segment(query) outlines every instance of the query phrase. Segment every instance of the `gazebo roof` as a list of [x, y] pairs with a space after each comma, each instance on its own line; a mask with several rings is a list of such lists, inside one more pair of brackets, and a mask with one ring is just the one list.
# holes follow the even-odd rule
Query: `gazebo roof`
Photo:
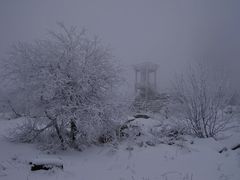
[[134, 65], [134, 69], [137, 71], [144, 71], [149, 70], [147, 71], [153, 72], [157, 70], [158, 69], [158, 65], [151, 62], [144, 62], [136, 65]]

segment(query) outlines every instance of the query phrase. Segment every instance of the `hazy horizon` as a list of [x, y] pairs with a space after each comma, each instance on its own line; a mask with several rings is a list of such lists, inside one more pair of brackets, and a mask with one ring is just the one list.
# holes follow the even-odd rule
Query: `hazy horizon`
[[1, 27], [0, 40], [0, 57], [3, 57], [8, 50], [11, 44], [18, 41], [30, 41], [37, 39], [46, 38], [46, 30], [53, 30], [57, 29], [56, 22], [63, 22], [68, 26], [77, 26], [79, 29], [86, 28], [90, 34], [99, 36], [106, 45], [111, 47], [116, 58], [127, 70], [130, 83], [134, 78], [134, 73], [132, 69], [132, 65], [145, 61], [155, 62], [159, 65], [158, 76], [158, 86], [161, 90], [167, 88], [177, 72], [181, 72], [185, 68], [186, 64], [201, 59], [217, 61], [237, 63], [240, 58], [240, 20], [240, 1], [234, 0], [225, 1], [223, 0], [210, 0], [194, 1], [186, 0], [182, 1], [156, 0], [147, 1], [141, 0], [132, 0], [114, 1], [110, 0], [94, 1], [80, 0], [82, 1], [68, 0], [34, 1], [26, 0], [16, 1], [2, 0], [0, 4], [0, 23]]

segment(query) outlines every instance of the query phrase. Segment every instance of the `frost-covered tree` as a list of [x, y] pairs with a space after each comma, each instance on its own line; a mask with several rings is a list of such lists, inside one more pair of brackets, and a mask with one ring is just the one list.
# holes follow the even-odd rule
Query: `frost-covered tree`
[[114, 115], [118, 110], [117, 105], [117, 101], [113, 101], [109, 98], [113, 96], [114, 90], [119, 81], [119, 70], [113, 61], [113, 57], [110, 51], [102, 45], [97, 38], [90, 39], [84, 31], [78, 32], [75, 27], [67, 28], [60, 23], [61, 32], [50, 32], [49, 38], [45, 40], [38, 40], [32, 43], [19, 43], [14, 46], [8, 59], [4, 63], [5, 72], [4, 76], [10, 90], [15, 91], [16, 97], [22, 97], [21, 105], [25, 107], [25, 115], [32, 117], [36, 117], [40, 123], [39, 117], [43, 118], [44, 125], [39, 126], [37, 122], [32, 124], [31, 129], [30, 137], [25, 137], [25, 140], [31, 141], [41, 133], [49, 129], [54, 130], [62, 146], [69, 144], [74, 146], [80, 142], [94, 142], [105, 131], [110, 132], [113, 125]]

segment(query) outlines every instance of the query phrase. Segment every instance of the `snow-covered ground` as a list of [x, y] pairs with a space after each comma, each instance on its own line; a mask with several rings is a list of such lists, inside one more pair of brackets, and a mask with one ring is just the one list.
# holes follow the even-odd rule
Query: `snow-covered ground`
[[[240, 180], [240, 149], [234, 151], [228, 150], [220, 154], [218, 150], [225, 146], [229, 148], [236, 143], [240, 141], [240, 133], [237, 128], [228, 132], [228, 138], [217, 142], [212, 139], [191, 139], [194, 141], [186, 141], [183, 147], [180, 146], [161, 144], [154, 146], [141, 147], [133, 146], [129, 149], [130, 143], [126, 142], [116, 147], [109, 145], [98, 147], [93, 147], [83, 152], [71, 151], [62, 152], [55, 155], [49, 155], [38, 150], [35, 145], [25, 144], [19, 144], [8, 142], [3, 136], [7, 129], [17, 124], [22, 119], [14, 120], [0, 120], [0, 180], [40, 180], [56, 179], [61, 180], [65, 179], [88, 180]], [[56, 169], [48, 171], [30, 171], [30, 167], [29, 162], [34, 159], [53, 159], [61, 161], [64, 165], [64, 170]]]

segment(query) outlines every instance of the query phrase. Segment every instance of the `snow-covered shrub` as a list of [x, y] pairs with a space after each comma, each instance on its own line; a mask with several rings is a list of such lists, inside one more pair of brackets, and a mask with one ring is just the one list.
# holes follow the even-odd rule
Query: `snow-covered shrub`
[[161, 126], [162, 122], [161, 121], [149, 118], [150, 119], [138, 118], [134, 118], [127, 121], [119, 127], [119, 134], [120, 140], [122, 140], [130, 142], [132, 144], [133, 144], [137, 145], [141, 147], [146, 145], [149, 146], [154, 146], [159, 143], [161, 141], [159, 136], [158, 136], [154, 133], [156, 129], [157, 129]]
[[[18, 136], [24, 138], [24, 133], [28, 134], [25, 140], [21, 138], [20, 141], [30, 141], [28, 137], [33, 139], [43, 133], [53, 133], [58, 139], [62, 147], [69, 146], [76, 147], [82, 144], [89, 144], [98, 141], [98, 138], [105, 132], [112, 132], [114, 126], [113, 122], [123, 114], [119, 108], [124, 107], [119, 105], [117, 100], [112, 100], [112, 96], [119, 97], [113, 94], [120, 81], [119, 74], [119, 70], [113, 61], [111, 52], [99, 43], [97, 38], [90, 39], [83, 30], [80, 34], [74, 27], [68, 29], [63, 24], [59, 24], [63, 32], [51, 32], [49, 39], [36, 41], [33, 43], [19, 43], [15, 45], [9, 58], [4, 63], [5, 70], [4, 73], [6, 80], [4, 83], [7, 88], [12, 91], [17, 95], [25, 98], [21, 102], [23, 107], [27, 107], [27, 115], [35, 118], [35, 119], [18, 128], [23, 134], [23, 136]], [[39, 129], [39, 119], [44, 119]]]
[[7, 138], [11, 141], [21, 142], [26, 143], [33, 142], [35, 139], [35, 135], [37, 138], [38, 131], [36, 123], [36, 121], [29, 119], [26, 120], [20, 124], [17, 125], [17, 126], [10, 129]]
[[[117, 133], [120, 141], [126, 141], [132, 144], [133, 145], [134, 144], [140, 146], [140, 147], [145, 146], [154, 146], [158, 144], [168, 144], [166, 145], [180, 144], [185, 141], [185, 136], [189, 133], [185, 125], [180, 123], [177, 119], [165, 119], [164, 116], [158, 115], [153, 115], [147, 119], [130, 117], [129, 120], [122, 124], [118, 129], [118, 133]], [[151, 117], [155, 116], [154, 118]]]
[[162, 123], [160, 127], [159, 125], [157, 128], [152, 129], [151, 134], [156, 138], [157, 138], [159, 143], [161, 143], [171, 145], [175, 144], [177, 141], [181, 141], [184, 140], [184, 139], [183, 135], [187, 134], [185, 128], [186, 127], [183, 127], [178, 124], [166, 123]]
[[215, 136], [220, 132], [224, 130], [230, 119], [230, 116], [224, 113], [224, 109], [228, 104], [231, 97], [227, 91], [227, 81], [224, 79], [213, 79], [209, 74], [206, 67], [201, 65], [196, 68], [197, 69], [193, 69], [185, 76], [180, 77], [175, 85], [175, 98], [176, 102], [180, 105], [181, 109], [181, 113], [179, 117], [184, 119], [186, 123], [186, 128], [190, 130], [193, 134], [200, 138], [211, 137]]
[[[59, 149], [60, 145], [59, 140], [53, 128], [51, 128], [52, 124], [52, 122], [45, 118], [23, 118], [25, 119], [20, 119], [18, 124], [14, 127], [10, 128], [8, 131], [8, 135], [5, 137], [9, 140], [14, 142], [31, 143], [36, 142], [41, 145], [41, 147], [45, 146], [44, 149]], [[48, 147], [52, 146], [52, 148]]]

